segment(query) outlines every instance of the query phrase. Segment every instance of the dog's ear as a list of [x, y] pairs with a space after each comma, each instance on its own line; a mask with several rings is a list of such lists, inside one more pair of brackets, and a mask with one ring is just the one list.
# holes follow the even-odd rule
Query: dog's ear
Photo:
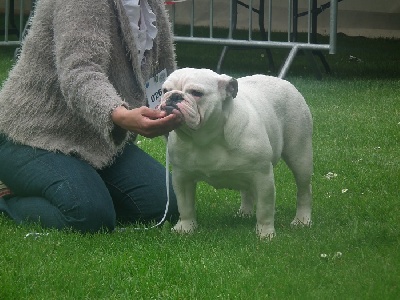
[[233, 98], [235, 98], [238, 92], [238, 83], [236, 79], [235, 78], [231, 78], [228, 83], [227, 89], [227, 93]]
[[238, 83], [236, 79], [232, 77], [222, 74], [219, 83], [219, 87], [223, 89], [225, 89], [227, 98], [235, 98], [237, 94], [238, 90]]

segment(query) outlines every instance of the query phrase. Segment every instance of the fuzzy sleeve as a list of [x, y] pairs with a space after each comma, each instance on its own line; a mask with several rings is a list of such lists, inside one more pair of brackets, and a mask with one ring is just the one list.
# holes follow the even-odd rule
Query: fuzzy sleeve
[[84, 1], [80, 0], [57, 0], [54, 19], [54, 36], [56, 65], [61, 89], [68, 106], [81, 118], [102, 134], [106, 138], [110, 138], [112, 132], [116, 129], [110, 118], [111, 110], [120, 105], [127, 105], [118, 94], [108, 78], [107, 73], [111, 61], [110, 22], [112, 8], [107, 0]]

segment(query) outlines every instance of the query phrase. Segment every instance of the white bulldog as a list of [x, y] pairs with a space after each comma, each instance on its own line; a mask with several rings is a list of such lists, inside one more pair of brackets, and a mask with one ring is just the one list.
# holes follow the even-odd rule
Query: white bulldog
[[282, 157], [295, 176], [297, 188], [297, 212], [291, 225], [311, 225], [311, 180], [313, 169], [312, 146], [312, 118], [308, 107], [303, 97], [292, 84], [284, 80], [269, 76], [257, 75], [235, 79], [226, 75], [220, 75], [210, 70], [185, 68], [177, 70], [171, 74], [163, 85], [164, 94], [159, 108], [168, 112], [179, 110], [184, 118], [184, 125], [170, 133], [168, 141], [168, 148], [172, 170], [172, 180], [181, 218], [172, 230], [184, 233], [193, 232], [197, 226], [195, 207], [195, 191], [197, 181], [204, 181], [217, 188], [227, 188], [241, 191], [241, 203], [239, 214], [245, 216], [252, 215], [256, 204], [256, 231], [261, 238], [271, 238], [275, 236], [274, 220], [275, 206], [275, 190], [273, 168]]

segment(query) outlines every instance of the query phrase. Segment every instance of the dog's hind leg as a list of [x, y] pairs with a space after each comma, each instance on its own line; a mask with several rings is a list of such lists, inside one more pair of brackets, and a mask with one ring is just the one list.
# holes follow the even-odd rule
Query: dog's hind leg
[[243, 217], [251, 217], [254, 213], [254, 197], [250, 192], [246, 191], [241, 191], [241, 205], [238, 212], [237, 213], [238, 216]]
[[308, 143], [301, 143], [301, 147], [290, 148], [293, 149], [292, 153], [283, 153], [282, 156], [287, 165], [291, 170], [295, 178], [297, 189], [297, 204], [296, 215], [294, 219], [290, 224], [296, 226], [300, 225], [311, 226], [311, 214], [312, 198], [311, 181], [313, 169], [313, 158], [311, 141], [311, 137]]

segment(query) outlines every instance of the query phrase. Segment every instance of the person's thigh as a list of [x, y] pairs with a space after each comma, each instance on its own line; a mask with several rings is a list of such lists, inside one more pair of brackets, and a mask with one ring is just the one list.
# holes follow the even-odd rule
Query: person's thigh
[[0, 178], [13, 192], [14, 196], [1, 202], [8, 207], [4, 209], [11, 217], [20, 222], [29, 221], [40, 222], [44, 227], [65, 228], [70, 228], [84, 232], [93, 232], [102, 229], [113, 229], [115, 225], [115, 213], [111, 197], [104, 183], [94, 168], [87, 163], [75, 157], [16, 144], [2, 139], [0, 146]]
[[[117, 215], [117, 220], [121, 222], [139, 222], [160, 221], [164, 214], [167, 202], [166, 175], [165, 167], [145, 152], [135, 145], [130, 143], [126, 146], [124, 150], [115, 160], [111, 166], [99, 171], [100, 175], [106, 184], [113, 199]], [[174, 221], [179, 217], [178, 212], [175, 194], [173, 192], [172, 185], [170, 184], [169, 192], [170, 196], [168, 209], [167, 220]]]

